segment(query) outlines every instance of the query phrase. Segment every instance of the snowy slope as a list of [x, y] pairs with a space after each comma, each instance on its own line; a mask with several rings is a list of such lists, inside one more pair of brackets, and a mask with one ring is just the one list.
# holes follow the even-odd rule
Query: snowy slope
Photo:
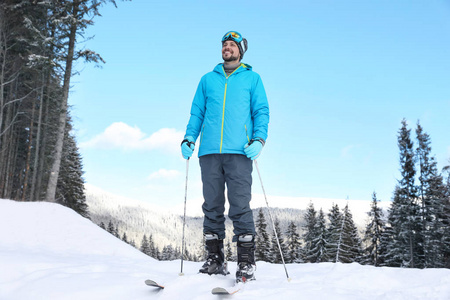
[[[104, 231], [90, 221], [59, 205], [46, 203], [22, 203], [6, 200], [0, 200], [0, 299], [5, 300], [46, 299], [81, 299], [85, 300], [116, 299], [219, 299], [210, 294], [210, 290], [217, 285], [232, 285], [233, 276], [209, 276], [196, 274], [201, 263], [185, 262], [184, 276], [178, 276], [181, 261], [159, 262], [148, 257]], [[416, 270], [412, 269], [377, 268], [355, 264], [346, 265], [328, 263], [287, 265], [292, 282], [287, 282], [282, 265], [276, 265], [258, 262], [257, 281], [251, 283], [233, 297], [237, 299], [339, 299], [351, 300], [372, 299], [450, 299], [450, 270], [444, 269]], [[155, 279], [167, 287], [160, 291], [144, 285], [145, 278]], [[232, 263], [229, 270], [233, 273], [235, 268]]]

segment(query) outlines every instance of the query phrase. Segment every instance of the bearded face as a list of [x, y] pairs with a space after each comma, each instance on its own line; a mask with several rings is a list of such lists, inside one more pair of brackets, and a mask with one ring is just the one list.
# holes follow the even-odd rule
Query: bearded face
[[225, 62], [239, 61], [240, 55], [239, 49], [237, 45], [234, 41], [228, 40], [223, 43], [222, 50], [222, 57]]

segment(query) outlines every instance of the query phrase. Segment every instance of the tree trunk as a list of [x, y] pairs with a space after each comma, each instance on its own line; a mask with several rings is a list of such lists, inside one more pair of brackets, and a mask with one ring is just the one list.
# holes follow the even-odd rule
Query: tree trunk
[[36, 141], [35, 152], [35, 157], [33, 167], [33, 173], [31, 182], [30, 201], [34, 201], [36, 200], [35, 196], [36, 184], [37, 180], [36, 180], [38, 172], [38, 162], [43, 158], [40, 158], [40, 146], [41, 136], [42, 120], [43, 108], [44, 100], [43, 102], [44, 94], [44, 82], [43, 80], [40, 95], [39, 114], [38, 118], [37, 131]]
[[74, 52], [77, 28], [76, 18], [77, 19], [80, 4], [78, 1], [74, 1], [73, 6], [73, 12], [72, 17], [74, 20], [71, 26], [69, 37], [68, 51], [66, 61], [63, 88], [62, 103], [61, 103], [57, 133], [56, 145], [53, 157], [53, 163], [50, 172], [46, 195], [46, 201], [51, 202], [56, 202], [56, 190], [59, 174], [61, 162], [67, 114], [68, 102], [68, 98], [70, 86], [70, 81], [72, 73], [72, 67], [74, 56]]

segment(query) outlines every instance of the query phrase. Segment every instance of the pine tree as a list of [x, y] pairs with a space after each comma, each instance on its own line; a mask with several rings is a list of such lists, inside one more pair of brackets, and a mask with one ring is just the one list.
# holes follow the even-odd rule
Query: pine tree
[[327, 230], [327, 234], [326, 239], [327, 243], [326, 248], [326, 256], [329, 262], [337, 262], [339, 255], [339, 250], [341, 238], [341, 235], [343, 227], [343, 216], [337, 204], [334, 204], [330, 210], [328, 215], [329, 223]]
[[115, 232], [115, 230], [116, 232], [115, 227], [111, 220], [110, 220], [108, 224], [107, 230], [110, 234], [114, 235]]
[[106, 226], [105, 226], [104, 222], [102, 222], [99, 224], [99, 228], [100, 227], [105, 230], [106, 230]]
[[305, 254], [304, 260], [307, 262], [316, 262], [311, 260], [314, 256], [312, 250], [315, 246], [314, 241], [319, 237], [318, 226], [317, 213], [312, 202], [311, 201], [307, 208], [305, 215], [305, 222], [303, 226], [303, 232], [304, 232], [302, 236], [304, 244], [304, 256]]
[[444, 216], [446, 196], [445, 186], [443, 176], [438, 172], [437, 163], [434, 157], [431, 157], [431, 140], [428, 134], [424, 132], [422, 128], [418, 122], [416, 131], [418, 144], [416, 151], [419, 163], [419, 187], [421, 203], [422, 221], [422, 233], [424, 261], [424, 267], [443, 267], [443, 247], [445, 244], [441, 242], [445, 233]]
[[283, 257], [286, 257], [286, 250], [284, 244], [284, 239], [281, 230], [279, 220], [276, 218], [274, 222], [275, 227], [274, 229], [274, 233], [272, 234], [272, 238], [270, 252], [270, 262], [275, 263], [282, 263], [282, 259], [276, 236], [277, 235], [278, 237], [278, 241], [281, 248], [281, 251], [283, 255]]
[[122, 236], [122, 241], [126, 242], [124, 243], [129, 243], [128, 238], [126, 234], [126, 232], [124, 232]]
[[267, 232], [267, 225], [265, 217], [262, 208], [260, 208], [258, 214], [256, 222], [256, 232], [255, 243], [256, 247], [255, 254], [255, 260], [259, 261], [263, 261], [270, 262], [270, 242], [269, 235]]
[[443, 247], [443, 267], [450, 268], [450, 165], [443, 167], [443, 172], [447, 174], [445, 186], [445, 197], [446, 199], [444, 205], [444, 209], [442, 217], [444, 228], [444, 232], [442, 241]]
[[157, 249], [153, 240], [153, 235], [151, 234], [148, 240], [148, 255], [154, 258], [157, 258]]
[[[58, 62], [63, 71], [62, 82], [62, 96], [60, 100], [58, 121], [55, 130], [56, 143], [55, 143], [53, 159], [50, 169], [49, 177], [46, 194], [46, 201], [55, 203], [57, 182], [60, 170], [64, 141], [64, 136], [66, 128], [66, 119], [68, 107], [68, 100], [70, 85], [70, 81], [73, 74], [72, 68], [75, 61], [79, 58], [83, 58], [87, 61], [96, 62], [104, 61], [97, 53], [87, 50], [76, 51], [76, 41], [77, 35], [82, 35], [87, 27], [93, 24], [92, 20], [94, 16], [100, 16], [99, 7], [107, 0], [79, 0], [75, 1], [51, 1], [54, 5], [55, 10], [64, 10], [64, 15], [59, 20], [57, 32], [61, 34], [60, 44], [58, 45], [64, 54], [58, 58], [64, 62], [58, 61]], [[114, 0], [109, 1], [115, 4]]]
[[369, 222], [366, 227], [364, 236], [364, 240], [367, 246], [364, 251], [365, 255], [363, 261], [363, 263], [376, 266], [379, 266], [380, 262], [380, 245], [383, 231], [385, 230], [385, 223], [383, 219], [383, 213], [382, 209], [378, 205], [378, 201], [377, 196], [374, 191], [372, 197], [371, 209], [368, 213], [369, 218]]
[[71, 119], [69, 115], [67, 118], [66, 132], [64, 140], [64, 145], [61, 162], [60, 173], [58, 178], [57, 191], [57, 201], [61, 204], [70, 208], [77, 212], [84, 217], [89, 217], [88, 207], [86, 203], [86, 197], [84, 191], [84, 184], [82, 164], [82, 159], [74, 137], [70, 132], [72, 130]]
[[340, 238], [338, 260], [344, 263], [361, 262], [362, 246], [358, 231], [354, 222], [353, 217], [347, 203], [344, 209], [343, 216], [343, 224]]
[[320, 209], [318, 214], [316, 226], [314, 230], [315, 234], [311, 243], [311, 248], [306, 254], [305, 260], [308, 262], [316, 263], [329, 261], [328, 260], [327, 247], [328, 243], [326, 239], [327, 237], [327, 231], [326, 224], [325, 215], [322, 209]]
[[393, 243], [389, 246], [390, 250], [386, 262], [389, 266], [400, 267], [420, 267], [423, 263], [423, 249], [421, 246], [422, 241], [421, 239], [422, 223], [420, 217], [420, 208], [418, 202], [417, 188], [415, 184], [415, 177], [416, 173], [415, 166], [415, 156], [412, 142], [410, 136], [410, 129], [407, 128], [407, 122], [403, 118], [401, 127], [398, 137], [398, 144], [400, 152], [400, 169], [402, 178], [399, 181], [394, 193], [393, 201], [389, 211], [388, 221], [391, 228], [388, 232], [392, 234], [392, 238], [388, 239]]
[[300, 252], [301, 249], [300, 236], [297, 231], [297, 227], [293, 221], [291, 221], [288, 226], [287, 233], [286, 231], [286, 236], [285, 247], [287, 252], [286, 259], [285, 258], [286, 263], [291, 263], [295, 262], [297, 263], [301, 261]]
[[177, 251], [175, 250], [171, 244], [164, 246], [161, 255], [161, 260], [165, 260], [167, 261], [176, 259], [177, 255]]
[[140, 251], [147, 255], [151, 256], [150, 251], [149, 243], [147, 238], [146, 234], [144, 234], [141, 244]]

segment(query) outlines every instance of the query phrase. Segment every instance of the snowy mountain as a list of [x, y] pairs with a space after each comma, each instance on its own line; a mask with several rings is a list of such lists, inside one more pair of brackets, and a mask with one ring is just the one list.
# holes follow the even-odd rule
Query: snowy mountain
[[[184, 262], [184, 276], [179, 276], [180, 261], [157, 261], [145, 255], [106, 232], [93, 223], [61, 205], [39, 202], [18, 202], [0, 199], [0, 300], [52, 299], [64, 300], [75, 299], [93, 300], [188, 299], [218, 299], [209, 292], [216, 286], [232, 286], [233, 276], [209, 276], [196, 273], [202, 263]], [[450, 269], [414, 269], [378, 268], [353, 264], [335, 264], [331, 263], [309, 264], [287, 264], [290, 280], [288, 281], [282, 265], [257, 262], [257, 280], [248, 284], [232, 298], [239, 299], [272, 299], [276, 298], [289, 299], [338, 299], [353, 300], [376, 299], [384, 300], [395, 299], [446, 300], [450, 298]], [[163, 291], [146, 286], [143, 281], [148, 278], [155, 280], [166, 287]], [[235, 264], [230, 264], [231, 274], [235, 272]]]
[[[174, 248], [181, 247], [183, 219], [183, 210], [177, 207], [170, 210], [143, 202], [115, 195], [90, 185], [86, 185], [86, 196], [92, 221], [98, 225], [102, 222], [106, 225], [111, 221], [118, 229], [120, 237], [125, 231], [129, 240], [134, 240], [138, 248], [144, 235], [153, 236], [153, 240], [160, 250], [165, 246], [171, 244]], [[365, 228], [367, 213], [370, 209], [370, 201], [334, 199], [298, 198], [276, 197], [271, 200], [271, 212], [274, 218], [279, 218], [281, 230], [286, 231], [288, 224], [292, 221], [296, 224], [300, 234], [302, 233], [303, 217], [305, 210], [311, 201], [318, 211], [321, 207], [326, 214], [335, 203], [342, 209], [348, 204], [356, 224], [361, 231]], [[192, 216], [186, 217], [186, 228], [185, 233], [187, 250], [192, 253], [198, 253], [203, 247], [203, 239], [202, 230], [203, 218], [201, 212], [201, 202], [190, 200], [189, 205]], [[258, 209], [262, 207], [266, 216], [266, 220], [270, 223], [264, 198], [260, 195], [254, 195], [252, 202], [253, 212], [256, 219]], [[231, 221], [227, 218], [226, 225], [228, 240], [233, 236]], [[388, 208], [389, 202], [381, 202], [380, 207]]]
[[[151, 234], [155, 243], [160, 250], [165, 246], [170, 244], [175, 248], [181, 248], [182, 240], [182, 236], [183, 216], [171, 210], [151, 205], [144, 202], [118, 196], [88, 185], [86, 191], [87, 204], [89, 205], [90, 217], [94, 223], [99, 224], [102, 222], [106, 225], [111, 221], [118, 229], [120, 237], [125, 231], [129, 240], [134, 240], [138, 248], [145, 233], [148, 238]], [[187, 250], [198, 255], [199, 251], [204, 248], [203, 235], [203, 217], [195, 217], [187, 216], [185, 233]], [[303, 210], [288, 208], [273, 208], [271, 211], [274, 218], [279, 218], [281, 229], [286, 229], [289, 222], [294, 221], [299, 228], [303, 222]], [[231, 221], [227, 218], [226, 222], [227, 240], [230, 240], [233, 235]], [[266, 209], [264, 209], [267, 221], [269, 219]], [[254, 208], [254, 216], [257, 217], [257, 212]]]

